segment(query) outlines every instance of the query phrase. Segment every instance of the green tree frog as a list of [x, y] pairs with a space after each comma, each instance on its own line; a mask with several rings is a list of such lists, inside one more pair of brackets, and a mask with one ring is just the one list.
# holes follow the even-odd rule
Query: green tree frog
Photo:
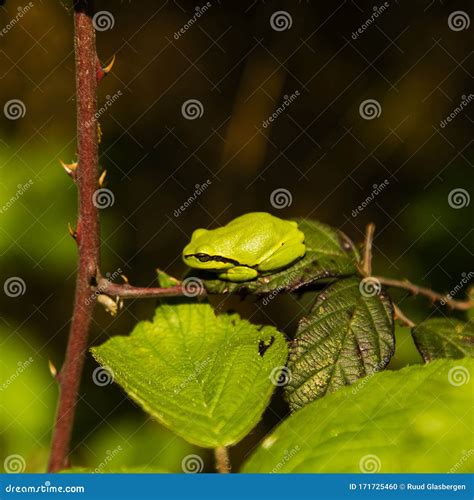
[[184, 262], [192, 268], [208, 270], [217, 272], [219, 278], [235, 282], [247, 281], [256, 278], [259, 274], [273, 272], [287, 266], [304, 255], [306, 250], [304, 243], [304, 233], [299, 230], [296, 222], [284, 220], [264, 212], [252, 212], [236, 218], [224, 226], [213, 230], [199, 229], [194, 231], [190, 242], [184, 249], [182, 254]]

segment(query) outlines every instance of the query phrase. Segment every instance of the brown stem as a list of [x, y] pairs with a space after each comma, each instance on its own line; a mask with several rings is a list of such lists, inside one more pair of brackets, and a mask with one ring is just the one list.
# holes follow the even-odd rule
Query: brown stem
[[223, 446], [224, 447], [219, 447], [214, 449], [215, 458], [216, 466], [216, 470], [220, 473], [230, 473], [231, 469], [231, 466], [227, 447]]
[[[185, 291], [183, 285], [177, 285], [169, 288], [137, 287], [127, 284], [118, 284], [112, 283], [105, 279], [101, 278], [96, 289], [96, 293], [102, 293], [114, 297], [118, 297], [123, 299], [144, 298], [149, 298], [172, 297], [185, 295]], [[203, 288], [198, 294], [192, 296], [200, 295], [204, 295], [204, 289]]]
[[375, 229], [375, 224], [371, 223], [367, 225], [364, 246], [364, 252], [361, 271], [364, 276], [370, 276], [372, 272], [372, 248], [373, 240]]
[[379, 276], [373, 276], [373, 279], [379, 281], [382, 285], [404, 289], [415, 295], [421, 295], [426, 297], [435, 302], [439, 302], [443, 305], [459, 310], [467, 310], [474, 307], [474, 300], [464, 300], [464, 301], [452, 299], [449, 294], [445, 295], [436, 292], [430, 289], [416, 285], [408, 281], [392, 279]]
[[410, 328], [415, 327], [416, 325], [411, 319], [406, 316], [400, 308], [401, 307], [397, 306], [395, 303], [393, 304], [395, 315], [395, 319], [405, 326], [406, 326]]
[[87, 0], [77, 0], [74, 7], [76, 79], [77, 107], [77, 145], [78, 159], [77, 178], [79, 205], [79, 215], [77, 231], [77, 238], [79, 257], [74, 306], [67, 349], [63, 366], [58, 377], [60, 393], [48, 470], [52, 473], [68, 466], [71, 436], [81, 377], [87, 346], [88, 337], [95, 300], [91, 285], [95, 285], [95, 278], [99, 265], [99, 252], [100, 234], [98, 210], [93, 204], [93, 195], [97, 188], [98, 175], [97, 125], [95, 117], [97, 105], [96, 100], [96, 60], [95, 33], [92, 21], [92, 2]]

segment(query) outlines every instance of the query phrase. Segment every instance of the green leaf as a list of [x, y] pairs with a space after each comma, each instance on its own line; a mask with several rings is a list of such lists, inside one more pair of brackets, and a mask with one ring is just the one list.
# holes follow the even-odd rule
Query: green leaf
[[264, 440], [243, 467], [243, 472], [254, 473], [271, 472], [318, 473], [379, 472], [385, 473], [438, 472], [474, 472], [474, 455], [470, 449], [469, 440], [473, 430], [472, 405], [474, 361], [468, 358], [456, 361], [442, 360], [425, 365], [408, 367], [396, 372], [386, 371], [360, 381], [351, 387], [346, 387], [306, 406], [292, 415]]
[[290, 376], [286, 389], [286, 395], [292, 409], [296, 409], [316, 399], [345, 385], [352, 384], [362, 377], [384, 369], [394, 352], [394, 333], [392, 305], [390, 298], [379, 289], [369, 287], [367, 293], [362, 286], [366, 284], [355, 278], [348, 278], [336, 282], [328, 286], [318, 297], [310, 313], [300, 320], [294, 342], [290, 348], [290, 356], [288, 366]]
[[274, 327], [253, 325], [235, 314], [216, 316], [208, 303], [194, 304], [185, 303], [178, 305], [163, 305], [157, 308], [153, 322], [140, 322], [129, 337], [113, 337], [101, 346], [92, 349], [94, 357], [114, 374], [115, 379], [135, 401], [164, 425], [193, 444], [211, 448], [235, 444], [240, 440], [256, 425], [267, 405], [274, 388], [271, 378], [285, 363], [287, 356], [286, 340]]
[[352, 241], [340, 231], [316, 221], [300, 219], [296, 219], [300, 229], [305, 235], [306, 253], [304, 257], [291, 266], [277, 273], [263, 276], [251, 281], [240, 283], [234, 283], [213, 278], [212, 273], [197, 273], [196, 276], [203, 280], [204, 285], [209, 293], [219, 294], [226, 293], [256, 294], [261, 295], [273, 292], [294, 291], [302, 286], [310, 284], [318, 280], [352, 275], [357, 272], [356, 265], [359, 259], [359, 255]]
[[474, 357], [474, 322], [464, 322], [453, 319], [437, 318], [425, 321], [413, 328], [412, 332], [415, 343], [425, 362], [429, 362], [439, 358], [451, 358], [456, 359], [469, 356]]
[[113, 473], [130, 474], [145, 473], [149, 474], [168, 473], [171, 471], [161, 468], [146, 466], [140, 466], [124, 467], [118, 466], [120, 467], [111, 467], [103, 468], [99, 467], [95, 468], [79, 467], [74, 467], [60, 471], [62, 473], [72, 473], [76, 474], [95, 473]]

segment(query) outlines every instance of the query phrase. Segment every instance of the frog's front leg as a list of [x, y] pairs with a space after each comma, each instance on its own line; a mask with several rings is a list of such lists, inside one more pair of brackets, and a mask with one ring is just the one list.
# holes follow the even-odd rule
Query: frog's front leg
[[285, 245], [258, 265], [258, 270], [262, 272], [271, 271], [285, 267], [304, 255], [306, 251], [305, 245], [299, 241], [295, 241]]
[[244, 266], [235, 266], [219, 274], [219, 278], [227, 280], [234, 282], [248, 281], [253, 279], [257, 277], [258, 273], [256, 269]]

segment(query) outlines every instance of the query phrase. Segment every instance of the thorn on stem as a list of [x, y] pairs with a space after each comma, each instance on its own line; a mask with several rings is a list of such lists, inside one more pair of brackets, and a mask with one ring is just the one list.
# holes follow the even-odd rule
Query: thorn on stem
[[103, 185], [107, 172], [107, 170], [104, 170], [100, 176], [99, 179], [98, 183], [100, 188], [104, 186]]
[[57, 370], [55, 366], [51, 360], [48, 360], [49, 371], [53, 377], [53, 378], [57, 379], [58, 378], [58, 374]]
[[124, 274], [120, 275], [123, 280], [126, 284], [129, 284], [129, 282], [128, 278], [124, 275], [122, 275]]
[[76, 230], [72, 227], [70, 223], [68, 223], [68, 230], [71, 237], [75, 240], [77, 240], [78, 234]]
[[116, 57], [114, 54], [109, 64], [104, 67], [103, 68], [99, 60], [97, 58], [97, 67], [96, 72], [97, 80], [98, 84], [103, 78], [109, 74], [115, 62]]
[[65, 172], [74, 180], [76, 180], [76, 171], [78, 164], [77, 162], [72, 162], [74, 163], [67, 164], [60, 159], [59, 161]]

